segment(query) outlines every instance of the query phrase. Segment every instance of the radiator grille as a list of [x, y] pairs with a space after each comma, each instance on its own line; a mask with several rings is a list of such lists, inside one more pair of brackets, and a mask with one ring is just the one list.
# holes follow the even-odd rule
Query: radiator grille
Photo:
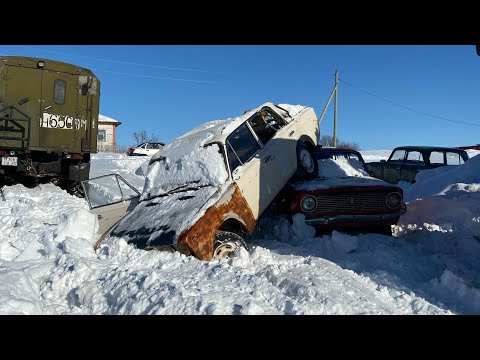
[[316, 196], [317, 204], [315, 211], [327, 212], [336, 211], [361, 211], [365, 210], [370, 211], [379, 211], [388, 209], [386, 202], [386, 198], [389, 192], [365, 192], [361, 193], [351, 193], [329, 194]]

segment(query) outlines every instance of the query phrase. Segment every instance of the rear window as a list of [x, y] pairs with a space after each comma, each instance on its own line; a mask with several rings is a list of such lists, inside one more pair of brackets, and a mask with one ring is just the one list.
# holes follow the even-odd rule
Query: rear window
[[54, 102], [57, 104], [64, 104], [65, 102], [66, 83], [65, 80], [60, 79], [56, 79], [54, 82]]

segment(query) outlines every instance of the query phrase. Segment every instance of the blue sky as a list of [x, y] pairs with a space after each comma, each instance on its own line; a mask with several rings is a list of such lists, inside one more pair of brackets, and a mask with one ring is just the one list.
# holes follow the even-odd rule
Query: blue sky
[[[334, 85], [334, 73], [337, 68], [340, 76], [337, 135], [342, 140], [356, 142], [362, 150], [389, 149], [402, 145], [425, 145], [456, 146], [480, 143], [480, 61], [474, 46], [388, 45], [365, 46], [329, 45], [253, 45], [197, 45], [193, 46], [139, 45], [44, 45], [0, 45], [0, 55], [31, 56], [67, 62], [91, 69], [101, 81], [100, 112], [123, 122], [117, 129], [117, 143], [127, 145], [134, 144], [133, 131], [143, 130], [156, 135], [163, 141], [168, 142], [206, 121], [234, 117], [267, 101], [312, 106], [319, 117]], [[321, 135], [333, 135], [333, 101], [320, 127]]]

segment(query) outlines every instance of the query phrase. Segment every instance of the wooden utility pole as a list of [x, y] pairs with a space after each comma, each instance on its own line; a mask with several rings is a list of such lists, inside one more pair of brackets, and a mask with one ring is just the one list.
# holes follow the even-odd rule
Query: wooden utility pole
[[336, 70], [335, 73], [335, 91], [334, 110], [334, 122], [333, 141], [333, 147], [336, 147], [337, 131], [337, 112], [338, 92], [338, 70]]

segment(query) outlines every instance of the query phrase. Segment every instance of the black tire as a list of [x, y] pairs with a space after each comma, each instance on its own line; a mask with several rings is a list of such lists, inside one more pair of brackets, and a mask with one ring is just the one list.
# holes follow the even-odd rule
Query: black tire
[[214, 248], [213, 259], [219, 259], [228, 258], [234, 256], [241, 247], [248, 249], [244, 239], [239, 235], [235, 233], [221, 230], [217, 230], [214, 239]]
[[317, 175], [318, 169], [318, 164], [309, 148], [303, 143], [299, 143], [297, 147], [297, 170], [294, 176], [295, 179], [304, 180], [310, 180], [314, 179]]

